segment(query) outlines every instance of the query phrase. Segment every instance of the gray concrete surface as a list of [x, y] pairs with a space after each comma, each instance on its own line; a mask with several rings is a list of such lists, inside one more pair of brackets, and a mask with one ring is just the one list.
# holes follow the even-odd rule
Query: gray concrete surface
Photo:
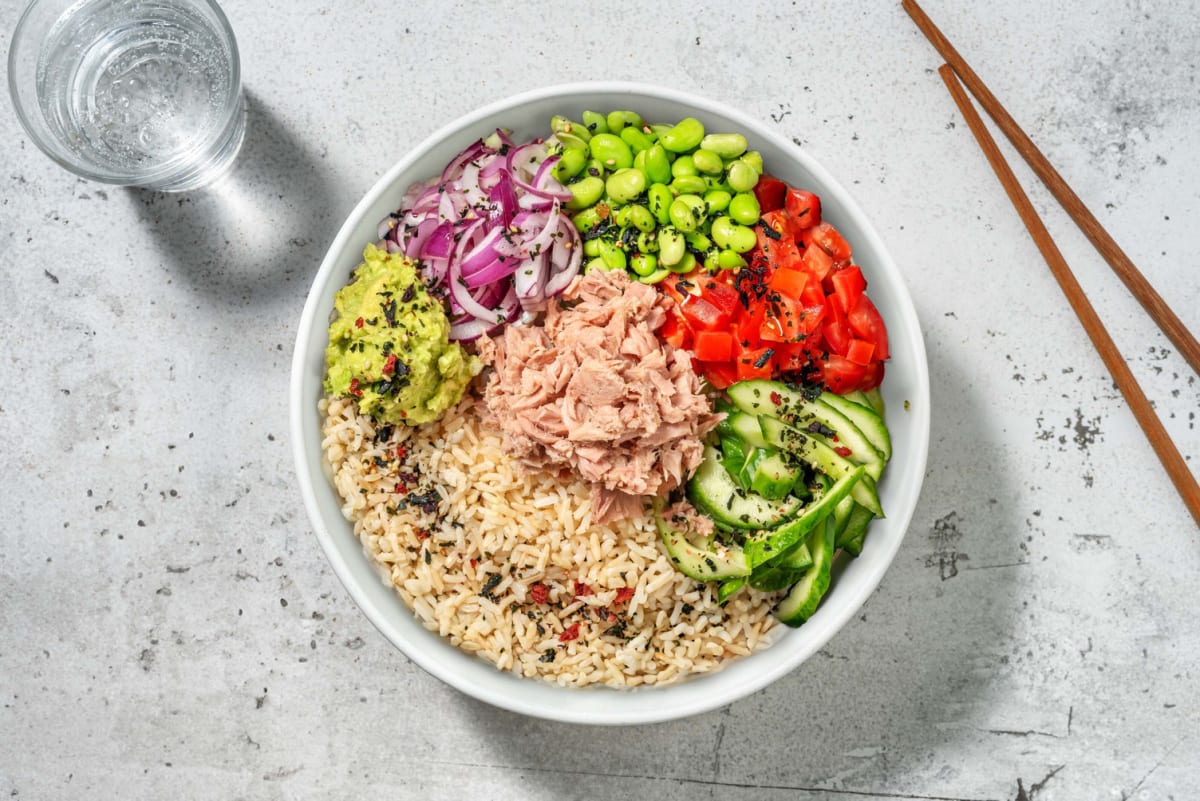
[[[461, 799], [1190, 799], [1200, 797], [1200, 627], [1194, 606], [1200, 565], [1197, 531], [1034, 249], [934, 72], [940, 62], [896, 3], [746, 3], [695, 10], [642, 5], [226, 0], [243, 48], [250, 135], [234, 174], [210, 192], [173, 196], [87, 184], [56, 168], [28, 142], [9, 107], [0, 112], [0, 387], [0, 797], [19, 799]], [[740, 704], [668, 725], [599, 730], [528, 720], [464, 698], [414, 667], [368, 625], [326, 566], [300, 505], [286, 432], [287, 384], [294, 331], [309, 281], [341, 220], [376, 177], [430, 131], [484, 102], [539, 85], [593, 78], [650, 80], [729, 102], [797, 140], [854, 190], [903, 268], [927, 336], [935, 402], [932, 446], [923, 496], [898, 559], [858, 618], [806, 665]], [[1193, 330], [1200, 324], [1198, 17], [1194, 3], [928, 2], [927, 8]], [[1046, 193], [1030, 182], [1030, 193], [1185, 456], [1200, 459], [1200, 383]], [[21, 3], [0, 0], [0, 38], [7, 44]]]

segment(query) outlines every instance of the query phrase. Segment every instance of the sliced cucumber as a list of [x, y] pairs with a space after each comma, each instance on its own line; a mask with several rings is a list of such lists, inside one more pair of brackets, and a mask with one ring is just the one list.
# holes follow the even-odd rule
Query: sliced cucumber
[[[747, 451], [750, 450], [739, 437], [731, 433], [722, 437], [720, 441], [721, 457], [721, 464], [731, 476], [738, 477], [745, 465], [748, 457]], [[747, 488], [747, 484], [742, 484], [743, 489]]]
[[[797, 460], [810, 463], [819, 471], [838, 481], [856, 470], [857, 466], [839, 455], [820, 436], [807, 434], [789, 426], [776, 418], [766, 416], [759, 418], [764, 437], [769, 444], [787, 453]], [[884, 516], [876, 491], [874, 479], [869, 474], [863, 476], [863, 480], [855, 482], [851, 490], [854, 500], [871, 510], [878, 517]]]
[[762, 435], [760, 424], [757, 416], [743, 411], [730, 412], [725, 422], [732, 433], [741, 438], [744, 443], [749, 446], [762, 448], [768, 446]]
[[717, 598], [719, 604], [724, 605], [734, 594], [747, 584], [747, 577], [737, 577], [724, 580], [718, 585]]
[[686, 533], [671, 521], [665, 520], [660, 511], [655, 509], [656, 527], [670, 558], [680, 572], [699, 581], [713, 581], [748, 576], [751, 570], [742, 549], [734, 547], [719, 547], [716, 551], [697, 546], [688, 541]]
[[831, 393], [825, 393], [820, 400], [839, 411], [859, 429], [885, 461], [890, 459], [891, 453], [890, 434], [881, 416], [871, 406]]
[[832, 487], [807, 506], [799, 517], [776, 529], [747, 539], [744, 545], [745, 556], [752, 569], [790, 551], [812, 530], [819, 527], [832, 513], [840, 501], [851, 493], [855, 485], [866, 476], [863, 466], [858, 466], [836, 481]]
[[688, 485], [687, 494], [693, 504], [721, 527], [748, 530], [773, 529], [783, 524], [795, 516], [803, 506], [803, 501], [792, 494], [775, 502], [741, 489], [721, 464], [721, 453], [711, 445], [707, 445], [704, 452], [704, 459]]
[[798, 627], [814, 614], [831, 583], [831, 568], [834, 549], [834, 522], [831, 517], [823, 525], [810, 532], [807, 543], [814, 561], [801, 580], [797, 582], [776, 609], [775, 614], [780, 621], [789, 626]]
[[857, 556], [861, 551], [867, 528], [875, 516], [864, 507], [855, 505], [844, 528], [839, 534], [836, 541], [837, 547], [843, 548], [853, 556]]
[[749, 476], [749, 489], [770, 500], [777, 500], [787, 496], [803, 475], [801, 468], [786, 461], [779, 451], [761, 449], [757, 452], [762, 455], [756, 459], [754, 467]]

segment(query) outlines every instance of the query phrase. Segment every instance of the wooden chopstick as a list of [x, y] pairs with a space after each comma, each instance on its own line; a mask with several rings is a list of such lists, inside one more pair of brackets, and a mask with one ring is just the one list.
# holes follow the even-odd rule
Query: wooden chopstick
[[1018, 181], [949, 65], [944, 63], [939, 73], [997, 176], [1090, 338], [1197, 524], [1200, 524], [1200, 487], [1152, 407]]
[[1200, 344], [1188, 329], [1032, 141], [1017, 124], [1002, 105], [914, 0], [902, 0], [902, 6], [946, 62], [951, 67], [1053, 195], [1068, 213], [1151, 317], [1176, 347], [1194, 371], [1200, 374]]

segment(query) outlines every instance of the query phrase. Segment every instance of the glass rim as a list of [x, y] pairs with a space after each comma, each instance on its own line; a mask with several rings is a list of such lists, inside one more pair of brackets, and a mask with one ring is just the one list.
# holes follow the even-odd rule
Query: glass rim
[[[19, 45], [33, 12], [49, 0], [29, 0], [13, 29], [7, 61], [7, 80], [10, 98], [20, 125], [34, 145], [62, 168], [84, 179], [115, 186], [148, 186], [162, 183], [181, 171], [182, 161], [174, 159], [153, 171], [135, 178], [127, 173], [100, 172], [66, 157], [51, 146], [34, 122], [35, 115], [45, 120], [40, 109], [30, 109], [22, 100], [20, 87], [16, 76]], [[242, 96], [240, 53], [236, 37], [227, 17], [216, 0], [185, 0], [194, 5], [206, 5], [215, 16], [220, 34], [229, 42], [231, 60], [230, 80], [235, 90], [229, 118], [221, 128], [222, 136], [228, 132], [236, 115], [244, 113], [244, 103]]]

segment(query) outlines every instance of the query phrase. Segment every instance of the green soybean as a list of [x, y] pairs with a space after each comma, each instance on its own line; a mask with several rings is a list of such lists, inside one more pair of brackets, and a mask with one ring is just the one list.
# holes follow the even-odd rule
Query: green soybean
[[678, 194], [692, 194], [701, 195], [708, 190], [708, 186], [704, 179], [695, 175], [684, 175], [675, 178], [671, 184], [671, 189]]
[[645, 169], [648, 179], [653, 183], [667, 184], [672, 177], [672, 164], [668, 158], [666, 150], [660, 144], [656, 143], [645, 151]]
[[704, 126], [698, 119], [688, 116], [667, 130], [660, 134], [659, 140], [663, 147], [669, 151], [680, 153], [688, 152], [695, 149], [701, 142], [705, 134]]
[[695, 176], [699, 175], [699, 170], [696, 166], [692, 155], [685, 154], [677, 157], [671, 164], [671, 173], [673, 177], [691, 176]]
[[592, 206], [600, 200], [605, 190], [605, 182], [599, 177], [588, 175], [568, 185], [567, 189], [571, 192], [572, 199], [566, 203], [566, 207], [573, 210], [582, 209]]
[[713, 242], [706, 234], [700, 231], [694, 231], [686, 234], [685, 239], [690, 250], [703, 253], [713, 248]]
[[749, 151], [742, 156], [741, 160], [745, 162], [751, 166], [760, 177], [764, 173], [763, 161], [761, 153], [757, 151]]
[[609, 132], [609, 128], [607, 124], [605, 115], [592, 111], [584, 111], [581, 116], [583, 124], [592, 134]]
[[646, 159], [646, 151], [642, 150], [635, 153], [632, 167], [646, 175], [646, 167], [645, 163]]
[[684, 274], [690, 272], [696, 268], [697, 262], [695, 255], [690, 252], [685, 252], [677, 264], [668, 266], [668, 270], [674, 273]]
[[647, 191], [647, 206], [659, 223], [666, 225], [670, 221], [669, 208], [674, 199], [674, 195], [669, 187], [662, 183], [653, 183]]
[[728, 249], [733, 228], [736, 224], [729, 216], [719, 216], [712, 221], [709, 232], [711, 237], [717, 245], [723, 249]]
[[606, 190], [610, 199], [621, 205], [631, 202], [641, 195], [646, 190], [646, 177], [641, 171], [630, 168], [618, 169], [606, 180]]
[[671, 226], [665, 226], [658, 231], [659, 256], [659, 262], [662, 266], [667, 267], [678, 264], [686, 252], [686, 241], [680, 232]]
[[583, 152], [585, 159], [588, 155], [588, 141], [572, 133], [560, 132], [554, 136], [562, 146], [563, 150], [579, 150]]
[[720, 269], [736, 269], [746, 265], [745, 259], [738, 252], [728, 249], [721, 250], [717, 257], [717, 264]]
[[636, 239], [636, 246], [638, 251], [645, 253], [657, 253], [659, 249], [658, 240], [656, 232], [652, 229], [651, 231], [640, 231]]
[[641, 117], [635, 112], [627, 110], [615, 110], [608, 113], [606, 120], [610, 133], [620, 133], [627, 127], [631, 126], [640, 127], [642, 123]]
[[714, 249], [707, 251], [704, 255], [703, 265], [707, 271], [714, 272], [720, 269], [719, 257], [720, 251]]
[[656, 256], [646, 253], [639, 253], [630, 260], [630, 268], [639, 276], [645, 277], [650, 275], [658, 269], [658, 261]]
[[751, 192], [742, 192], [733, 197], [728, 205], [729, 216], [738, 223], [749, 226], [758, 222], [761, 212], [760, 205], [755, 195]]
[[657, 221], [653, 214], [643, 205], [631, 204], [621, 209], [616, 216], [617, 223], [621, 228], [631, 225], [642, 232], [652, 232], [657, 226]]
[[706, 150], [711, 151], [722, 158], [727, 160], [735, 158], [745, 153], [748, 145], [745, 137], [738, 133], [724, 133], [720, 134], [711, 134], [704, 136], [700, 143], [700, 147]]
[[600, 245], [600, 257], [609, 270], [625, 270], [627, 266], [627, 257], [624, 251], [616, 245], [604, 239], [599, 239]]
[[651, 285], [659, 283], [668, 277], [670, 273], [668, 270], [661, 268], [646, 276], [640, 276], [636, 279], [642, 283]]
[[753, 249], [757, 242], [757, 235], [753, 228], [741, 225], [735, 224], [732, 229], [728, 238], [728, 248], [738, 253], [745, 253]]
[[593, 135], [589, 144], [592, 157], [604, 164], [607, 169], [612, 170], [631, 167], [633, 162], [633, 155], [628, 145], [617, 136], [610, 133]]
[[591, 230], [599, 223], [601, 219], [597, 211], [593, 206], [582, 210], [572, 216], [572, 223], [580, 234], [585, 234]]
[[586, 126], [562, 116], [555, 115], [551, 119], [551, 129], [556, 134], [571, 134], [586, 142], [590, 140], [591, 135]]
[[673, 201], [669, 209], [669, 214], [671, 221], [678, 230], [685, 232], [694, 231], [701, 226], [707, 216], [707, 208], [702, 198], [693, 194], [682, 194]]
[[600, 238], [593, 238], [591, 239], [585, 239], [583, 243], [583, 252], [586, 257], [593, 258], [600, 256]]
[[621, 130], [620, 137], [635, 153], [643, 152], [649, 149], [655, 142], [638, 128], [630, 126]]
[[708, 205], [710, 212], [721, 212], [727, 209], [731, 201], [732, 195], [727, 191], [720, 189], [711, 189], [703, 195], [705, 201]]
[[741, 158], [732, 162], [729, 166], [727, 179], [730, 187], [736, 192], [748, 192], [757, 184], [758, 174], [749, 163]]
[[607, 271], [609, 268], [601, 257], [596, 257], [587, 261], [584, 268], [584, 272], [601, 271]]
[[719, 174], [723, 172], [724, 168], [724, 164], [720, 156], [713, 151], [702, 148], [694, 151], [691, 155], [694, 165], [700, 173], [713, 174]]
[[587, 160], [587, 149], [567, 148], [561, 154], [559, 160], [553, 167], [553, 176], [561, 183], [566, 183], [580, 173], [585, 167]]

